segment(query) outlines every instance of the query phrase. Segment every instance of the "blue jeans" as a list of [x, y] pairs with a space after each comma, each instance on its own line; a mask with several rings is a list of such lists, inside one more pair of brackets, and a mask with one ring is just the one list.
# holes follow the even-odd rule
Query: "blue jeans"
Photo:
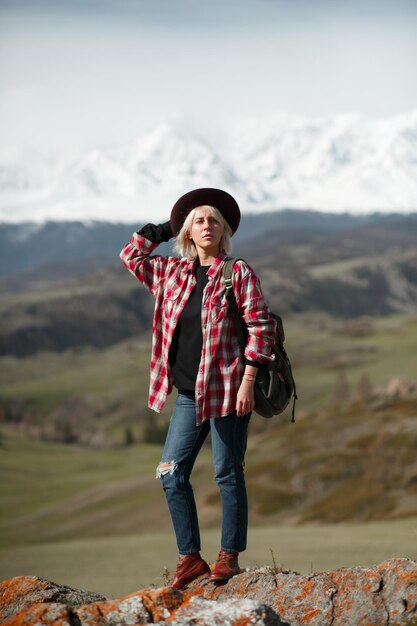
[[164, 489], [176, 535], [177, 543], [180, 554], [191, 554], [201, 550], [198, 518], [193, 491], [189, 480], [196, 458], [210, 430], [211, 434], [215, 480], [220, 490], [222, 505], [222, 526], [221, 549], [230, 552], [240, 552], [246, 549], [248, 518], [248, 509], [244, 470], [244, 457], [246, 449], [248, 426], [251, 414], [239, 417], [234, 413], [224, 417], [212, 418], [197, 427], [196, 420], [195, 401], [192, 397], [179, 393], [171, 419], [160, 464], [167, 464], [158, 467], [157, 474], [160, 478]]

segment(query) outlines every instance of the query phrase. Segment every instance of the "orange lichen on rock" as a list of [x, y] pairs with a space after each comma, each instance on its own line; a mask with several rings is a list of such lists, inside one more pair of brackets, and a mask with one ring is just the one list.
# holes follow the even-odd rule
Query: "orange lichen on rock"
[[344, 568], [333, 572], [329, 574], [337, 589], [337, 593], [334, 597], [334, 624], [346, 624], [350, 623], [360, 626], [380, 626], [387, 623], [387, 612], [383, 600], [378, 592], [382, 586], [382, 580], [380, 574], [372, 569], [366, 568], [354, 568], [350, 569]]
[[401, 574], [401, 578], [411, 584], [417, 584], [417, 571], [415, 570], [413, 570], [413, 571]]
[[0, 620], [2, 621], [10, 615], [12, 606], [23, 608], [32, 604], [31, 596], [35, 592], [45, 589], [47, 582], [34, 576], [22, 576], [0, 582]]
[[417, 562], [402, 558], [390, 559], [378, 565], [376, 568], [381, 575], [384, 582], [381, 594], [388, 611], [390, 623], [395, 623], [400, 619], [415, 617], [417, 612]]
[[223, 583], [217, 584], [206, 578], [196, 580], [183, 592], [167, 587], [159, 589], [144, 589], [119, 599], [111, 600], [90, 592], [76, 590], [34, 577], [15, 578], [0, 584], [0, 622], [6, 626], [113, 626], [117, 624], [150, 624], [184, 626], [248, 626], [255, 623], [259, 626], [281, 626], [286, 623], [295, 626], [387, 626], [391, 624], [412, 623], [417, 617], [417, 562], [402, 558], [388, 560], [372, 568], [342, 568], [326, 573], [317, 573], [306, 576], [292, 572], [277, 571], [273, 568], [255, 568], [247, 570]]
[[321, 616], [321, 611], [318, 609], [311, 608], [307, 608], [305, 611], [304, 618], [303, 622], [307, 624], [309, 623], [315, 618]]
[[42, 626], [72, 626], [74, 622], [71, 617], [71, 612], [65, 605], [58, 603], [39, 603], [23, 609], [16, 614], [1, 622], [2, 626], [27, 626], [31, 625]]
[[22, 610], [35, 604], [45, 604], [56, 603], [66, 605], [73, 607], [89, 602], [106, 600], [103, 596], [97, 593], [73, 589], [64, 585], [59, 585], [45, 579], [41, 579], [34, 576], [22, 576], [0, 582], [0, 622], [8, 618], [21, 612]]
[[167, 621], [167, 623], [173, 622], [177, 626], [186, 626], [190, 624], [194, 626], [218, 626], [222, 625], [233, 626], [248, 626], [255, 624], [262, 626], [280, 626], [281, 622], [275, 612], [269, 607], [261, 603], [254, 600], [240, 598], [236, 597], [221, 601], [210, 600], [199, 596], [195, 596], [184, 602], [184, 605], [177, 610]]
[[[247, 570], [223, 584], [216, 585], [209, 583], [199, 586], [199, 594], [203, 590], [203, 597], [220, 601], [231, 597], [241, 597], [259, 601], [271, 607], [284, 623], [299, 624], [307, 624], [311, 626], [325, 626], [330, 623], [333, 609], [331, 598], [334, 590], [330, 580], [325, 574], [312, 575], [308, 577], [291, 572], [278, 572], [272, 568], [263, 568], [252, 570]], [[188, 595], [193, 594], [195, 589], [192, 584], [187, 592]]]
[[302, 589], [302, 593], [295, 597], [295, 600], [300, 601], [306, 599], [311, 593], [314, 587], [314, 581], [312, 580], [303, 580], [301, 584]]
[[152, 618], [152, 622], [158, 622], [167, 619], [171, 614], [174, 611], [182, 605], [184, 601], [184, 595], [182, 592], [171, 587], [164, 587], [164, 588], [152, 590], [146, 590], [142, 592], [142, 599], [144, 606]]
[[149, 623], [149, 613], [145, 608], [140, 593], [133, 593], [118, 600], [110, 600], [102, 602], [95, 602], [80, 607], [75, 611], [83, 626], [93, 626], [101, 621], [105, 624], [108, 623], [117, 623], [121, 624], [125, 622], [136, 624]]
[[312, 626], [326, 626], [331, 624], [333, 608], [332, 597], [335, 590], [326, 574], [319, 574], [306, 577], [299, 574], [281, 574], [277, 579], [276, 602], [273, 606], [283, 621], [288, 623]]

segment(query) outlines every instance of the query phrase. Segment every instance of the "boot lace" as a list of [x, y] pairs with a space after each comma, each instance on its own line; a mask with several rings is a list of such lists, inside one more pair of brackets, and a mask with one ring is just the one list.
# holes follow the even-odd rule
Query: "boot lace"
[[221, 551], [220, 550], [217, 560], [218, 563], [223, 563], [227, 565], [229, 565], [233, 563], [236, 559], [237, 558], [237, 554], [236, 553], [232, 553]]

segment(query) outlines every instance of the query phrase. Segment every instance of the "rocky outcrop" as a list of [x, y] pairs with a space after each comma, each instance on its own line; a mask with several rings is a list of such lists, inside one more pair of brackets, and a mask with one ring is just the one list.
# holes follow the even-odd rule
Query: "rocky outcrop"
[[161, 626], [247, 626], [251, 624], [258, 626], [372, 626], [417, 625], [417, 562], [401, 558], [388, 560], [372, 568], [344, 568], [325, 573], [316, 573], [307, 576], [274, 568], [261, 568], [246, 570], [226, 583], [217, 586], [204, 577], [192, 583], [186, 591], [182, 592], [166, 587], [159, 589], [144, 589], [117, 600], [106, 599], [93, 593], [75, 590], [34, 577], [18, 577], [0, 583], [0, 623], [6, 626], [114, 626], [132, 624], [157, 624]]
[[415, 397], [417, 394], [417, 380], [402, 378], [395, 377], [390, 380], [385, 390], [386, 396], [393, 398], [404, 398]]
[[304, 625], [313, 626], [381, 626], [402, 623], [415, 617], [417, 626], [417, 562], [406, 559], [392, 559], [372, 568], [344, 568], [325, 573], [318, 573], [306, 576], [291, 572], [282, 572], [274, 568], [267, 568], [247, 571], [232, 579], [225, 585], [216, 587], [209, 584], [202, 586], [196, 583], [190, 586], [188, 593], [200, 593], [204, 598], [223, 600], [232, 597], [243, 597], [257, 600], [271, 607], [279, 617], [282, 623], [294, 626]]

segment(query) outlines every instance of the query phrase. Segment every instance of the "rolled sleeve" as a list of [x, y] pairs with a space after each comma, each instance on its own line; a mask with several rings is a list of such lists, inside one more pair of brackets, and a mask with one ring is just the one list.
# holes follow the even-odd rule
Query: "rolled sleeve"
[[259, 281], [252, 269], [247, 264], [241, 275], [238, 287], [238, 292], [240, 295], [240, 311], [247, 327], [248, 333], [248, 339], [244, 354], [246, 362], [251, 362], [261, 364], [269, 361], [273, 361], [275, 357], [272, 353], [272, 349], [275, 341], [276, 321], [271, 317], [262, 292]]
[[123, 248], [120, 254], [120, 258], [125, 266], [140, 282], [145, 285], [154, 296], [164, 275], [164, 270], [169, 258], [160, 256], [150, 256], [152, 252], [159, 244], [151, 241], [138, 233], [134, 233], [127, 244]]

